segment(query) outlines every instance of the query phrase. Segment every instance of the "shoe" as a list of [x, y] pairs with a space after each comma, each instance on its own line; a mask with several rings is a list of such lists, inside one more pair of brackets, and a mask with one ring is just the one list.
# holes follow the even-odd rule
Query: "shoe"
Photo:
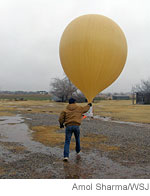
[[79, 153], [82, 151], [78, 152], [78, 154], [76, 151], [76, 154], [77, 156], [81, 154]]
[[66, 162], [68, 161], [68, 157], [64, 157], [63, 161], [67, 161]]
[[81, 159], [80, 152], [75, 154], [77, 155], [76, 156], [77, 160], [80, 160]]

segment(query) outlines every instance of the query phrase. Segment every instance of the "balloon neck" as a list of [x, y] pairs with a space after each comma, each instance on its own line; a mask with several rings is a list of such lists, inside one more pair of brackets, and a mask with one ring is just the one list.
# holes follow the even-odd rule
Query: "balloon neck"
[[93, 99], [87, 99], [88, 101], [88, 103], [92, 103], [93, 101]]

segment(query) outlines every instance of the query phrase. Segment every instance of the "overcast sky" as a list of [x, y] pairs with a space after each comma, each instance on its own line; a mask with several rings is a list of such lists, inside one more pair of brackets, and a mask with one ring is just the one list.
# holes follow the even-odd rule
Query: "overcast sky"
[[25, 90], [29, 91], [44, 90], [49, 90], [49, 84], [52, 78], [63, 76], [63, 72], [59, 58], [59, 42], [62, 34], [65, 28], [72, 20], [81, 15], [88, 14], [99, 14], [107, 16], [116, 22], [121, 28], [125, 34], [128, 45], [128, 54], [126, 64], [119, 78], [103, 92], [126, 92], [131, 91], [132, 86], [138, 83], [143, 79], [150, 79], [150, 0], [0, 0], [0, 90]]

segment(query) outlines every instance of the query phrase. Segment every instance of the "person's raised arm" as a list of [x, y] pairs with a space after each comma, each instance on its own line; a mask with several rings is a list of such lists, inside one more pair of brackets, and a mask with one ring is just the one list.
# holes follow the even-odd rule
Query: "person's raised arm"
[[88, 111], [92, 105], [92, 103], [88, 103], [86, 106], [82, 107], [82, 113], [84, 113], [88, 112]]

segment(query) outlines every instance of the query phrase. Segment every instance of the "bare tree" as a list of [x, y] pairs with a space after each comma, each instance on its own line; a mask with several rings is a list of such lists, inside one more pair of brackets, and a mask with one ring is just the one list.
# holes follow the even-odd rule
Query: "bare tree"
[[150, 79], [148, 80], [141, 80], [141, 83], [136, 85], [133, 87], [132, 88], [132, 92], [136, 93], [134, 92], [145, 93], [150, 93]]
[[54, 78], [52, 82], [50, 84], [51, 89], [50, 93], [54, 96], [59, 100], [63, 102], [69, 101], [68, 100], [73, 94], [74, 93], [78, 90], [77, 89], [71, 82], [67, 77], [66, 75], [63, 79], [58, 78]]
[[83, 103], [81, 102], [87, 102], [87, 100], [83, 93], [79, 90], [78, 90], [74, 93], [73, 94], [73, 98], [75, 98], [77, 102]]

